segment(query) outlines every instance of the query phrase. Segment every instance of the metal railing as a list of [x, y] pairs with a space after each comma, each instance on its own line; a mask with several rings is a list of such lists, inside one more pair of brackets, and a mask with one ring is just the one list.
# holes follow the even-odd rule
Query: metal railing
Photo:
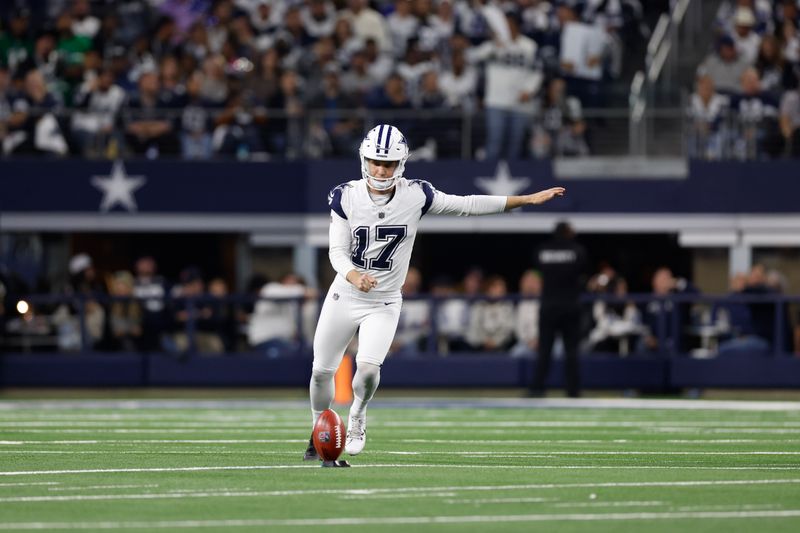
[[[713, 357], [725, 351], [720, 349], [722, 342], [746, 337], [731, 321], [731, 313], [735, 306], [745, 306], [755, 320], [771, 323], [770, 332], [756, 331], [762, 335], [756, 349], [749, 343], [744, 354], [780, 357], [800, 348], [788, 346], [785, 340], [795, 326], [788, 318], [797, 314], [791, 310], [800, 306], [800, 295], [732, 295], [720, 296], [685, 294], [656, 297], [651, 294], [631, 294], [621, 297], [588, 293], [582, 297], [586, 317], [590, 316], [593, 305], [600, 301], [609, 306], [635, 306], [642, 318], [649, 311], [649, 321], [643, 318], [625, 328], [612, 330], [612, 340], [641, 341], [646, 335], [656, 341], [648, 350], [639, 342], [616, 352], [623, 356], [674, 357], [680, 356]], [[4, 328], [0, 333], [0, 345], [5, 353], [41, 351], [104, 352], [102, 338], [94, 337], [89, 324], [94, 321], [92, 308], [98, 306], [104, 310], [104, 320], [111, 320], [109, 309], [116, 303], [137, 303], [142, 306], [153, 298], [141, 299], [113, 297], [106, 295], [62, 295], [41, 294], [19, 297], [25, 311], [15, 315], [9, 308]], [[254, 305], [261, 301], [289, 305], [277, 313], [293, 317], [294, 333], [284, 340], [282, 355], [298, 356], [309, 353], [313, 334], [308, 326], [315, 324], [322, 301], [316, 299], [294, 298], [262, 298], [251, 295], [235, 294], [222, 297], [164, 298], [162, 302], [167, 316], [179, 309], [187, 313], [183, 322], [164, 321], [157, 333], [163, 336], [185, 335], [186, 345], [177, 350], [172, 342], [162, 344], [159, 351], [193, 355], [204, 350], [198, 348], [198, 336], [202, 333], [221, 333], [201, 324], [209, 317], [198, 312], [204, 309], [226, 310], [232, 316], [241, 311], [247, 319], [236, 322], [236, 328], [228, 332], [237, 336], [236, 347], [226, 351], [254, 353], [260, 350], [246, 343], [246, 326], [254, 317]], [[469, 307], [478, 302], [517, 304], [537, 300], [516, 294], [501, 298], [422, 295], [404, 299], [408, 301], [424, 301], [427, 305], [427, 321], [418, 325], [420, 356], [440, 356], [448, 353], [443, 349], [440, 311], [451, 302], [461, 302]], [[77, 335], [79, 340], [66, 342], [63, 335]], [[584, 351], [592, 351], [591, 345], [585, 344]]]

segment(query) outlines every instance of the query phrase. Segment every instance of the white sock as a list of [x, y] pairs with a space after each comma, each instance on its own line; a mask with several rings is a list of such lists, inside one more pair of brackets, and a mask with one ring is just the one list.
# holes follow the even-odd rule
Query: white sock
[[359, 363], [353, 379], [353, 383], [354, 400], [350, 410], [349, 418], [364, 418], [366, 414], [367, 404], [372, 398], [379, 385], [380, 379], [380, 366], [369, 363]]
[[310, 392], [310, 399], [312, 415], [312, 428], [323, 411], [331, 407], [334, 396], [335, 388], [333, 372], [326, 372], [313, 370], [309, 388]]

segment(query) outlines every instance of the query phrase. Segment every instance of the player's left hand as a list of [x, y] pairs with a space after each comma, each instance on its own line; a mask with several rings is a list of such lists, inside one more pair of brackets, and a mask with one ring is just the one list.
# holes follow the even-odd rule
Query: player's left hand
[[558, 197], [563, 196], [565, 192], [565, 188], [561, 187], [554, 187], [549, 189], [548, 189], [529, 195], [530, 203], [531, 204], [535, 205], [544, 203], [558, 196]]

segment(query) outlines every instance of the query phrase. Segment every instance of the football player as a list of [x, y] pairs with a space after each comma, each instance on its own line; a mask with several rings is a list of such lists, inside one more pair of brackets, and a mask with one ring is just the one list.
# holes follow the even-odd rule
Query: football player
[[[565, 188], [557, 187], [522, 196], [451, 195], [440, 192], [426, 181], [405, 178], [403, 174], [409, 154], [409, 147], [403, 134], [394, 126], [383, 124], [371, 129], [361, 143], [359, 151], [362, 179], [350, 181], [333, 188], [327, 198], [332, 212], [329, 233], [329, 258], [337, 274], [325, 298], [314, 337], [313, 348], [314, 357], [310, 385], [312, 425], [324, 410], [330, 408], [334, 395], [334, 375], [354, 334], [358, 330], [357, 369], [353, 379], [354, 400], [350, 410], [345, 450], [349, 455], [357, 455], [363, 450], [366, 440], [366, 409], [379, 384], [381, 367], [391, 345], [398, 323], [402, 301], [401, 288], [408, 270], [413, 245], [421, 217], [427, 214], [440, 214], [464, 216], [495, 214], [526, 205], [541, 204], [564, 194]], [[318, 460], [313, 441], [309, 441], [304, 460]]]

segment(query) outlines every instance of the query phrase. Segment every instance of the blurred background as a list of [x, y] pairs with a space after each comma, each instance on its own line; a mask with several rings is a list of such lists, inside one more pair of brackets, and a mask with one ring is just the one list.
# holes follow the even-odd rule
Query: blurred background
[[[327, 258], [328, 190], [360, 175], [357, 148], [367, 129], [387, 121], [404, 131], [412, 151], [406, 174], [453, 194], [518, 194], [561, 185], [569, 194], [545, 206], [498, 217], [464, 219], [425, 217], [404, 290], [405, 306], [382, 384], [391, 387], [526, 387], [537, 352], [540, 279], [532, 255], [560, 220], [570, 221], [589, 254], [582, 323], [582, 375], [585, 388], [664, 393], [710, 387], [787, 388], [800, 387], [800, 92], [799, 0], [395, 0], [8, 0], [0, 8], [0, 386], [307, 386], [318, 304], [334, 274]], [[560, 387], [562, 371], [554, 369], [550, 384]]]

